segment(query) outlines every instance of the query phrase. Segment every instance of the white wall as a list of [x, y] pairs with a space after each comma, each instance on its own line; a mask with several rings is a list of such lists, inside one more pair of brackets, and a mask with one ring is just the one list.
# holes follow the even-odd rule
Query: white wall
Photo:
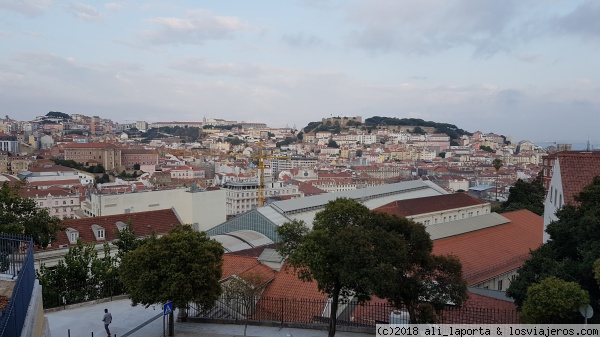
[[105, 194], [107, 195], [91, 194], [91, 204], [85, 208], [93, 214], [85, 214], [95, 216], [102, 216], [174, 208], [181, 220], [185, 224], [197, 224], [197, 228], [201, 230], [206, 230], [226, 221], [225, 198], [225, 190], [189, 192], [189, 189], [178, 188], [176, 189], [153, 191], [143, 191], [134, 193], [116, 194]]
[[551, 238], [546, 232], [547, 225], [552, 222], [558, 220], [555, 214], [558, 209], [559, 204], [557, 200], [555, 200], [554, 195], [550, 196], [551, 192], [553, 195], [555, 190], [557, 191], [556, 195], [561, 197], [564, 199], [562, 180], [560, 169], [559, 160], [557, 158], [552, 169], [553, 171], [549, 189], [547, 193], [546, 197], [544, 201], [544, 213], [543, 217], [544, 221], [544, 225], [543, 242], [545, 243]]

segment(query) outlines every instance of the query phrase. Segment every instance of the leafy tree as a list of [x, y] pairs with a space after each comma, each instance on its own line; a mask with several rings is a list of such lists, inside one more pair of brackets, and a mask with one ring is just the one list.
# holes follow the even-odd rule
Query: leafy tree
[[295, 270], [302, 281], [316, 281], [319, 290], [328, 294], [332, 301], [328, 336], [335, 336], [339, 299], [355, 295], [361, 300], [368, 298], [373, 279], [369, 268], [365, 267], [374, 265], [374, 257], [372, 253], [373, 240], [370, 236], [370, 232], [366, 230], [370, 212], [368, 208], [352, 199], [339, 198], [327, 203], [323, 211], [317, 213], [313, 222], [313, 227], [310, 231], [302, 221], [291, 221], [277, 228], [277, 232], [281, 240], [278, 250], [282, 256], [287, 257], [287, 261]]
[[0, 188], [0, 232], [15, 234], [24, 234], [33, 237], [34, 243], [39, 247], [46, 248], [51, 241], [56, 240], [56, 233], [62, 229], [60, 218], [50, 216], [47, 209], [38, 207], [34, 200], [29, 198], [24, 198], [20, 196], [21, 184], [10, 185], [5, 181]]
[[142, 304], [147, 307], [153, 304], [172, 301], [174, 306], [180, 308], [180, 319], [186, 320], [185, 310], [190, 302], [199, 304], [206, 308], [212, 308], [221, 293], [219, 282], [221, 277], [223, 248], [221, 244], [211, 239], [203, 232], [194, 232], [190, 226], [181, 226], [173, 229], [167, 234], [159, 238], [155, 235], [147, 239], [145, 243], [124, 256], [119, 269], [120, 279], [125, 286], [133, 305]]
[[[532, 285], [539, 282], [548, 277], [553, 276], [569, 282], [576, 282], [589, 293], [590, 303], [595, 310], [599, 310], [600, 289], [594, 277], [594, 262], [600, 258], [600, 210], [598, 206], [600, 199], [600, 177], [596, 177], [591, 184], [587, 186], [575, 197], [576, 205], [570, 204], [566, 205], [556, 213], [558, 220], [549, 224], [546, 230], [550, 237], [550, 240], [531, 253], [531, 257], [518, 271], [518, 275], [507, 290], [507, 294], [514, 299], [517, 305], [522, 306], [527, 298], [527, 289]], [[593, 317], [592, 322], [599, 318]]]
[[363, 153], [363, 150], [361, 149], [357, 149], [356, 152], [356, 157], [362, 157]]
[[437, 155], [440, 156], [438, 157], [445, 158], [446, 154], [446, 152], [441, 152]]
[[137, 171], [138, 170], [140, 170], [140, 165], [141, 164], [138, 163], [134, 164], [133, 169]]
[[128, 220], [127, 226], [121, 230], [116, 233], [117, 238], [112, 244], [117, 247], [118, 250], [116, 255], [118, 263], [122, 260], [125, 255], [141, 246], [145, 241], [145, 239], [138, 239], [135, 234], [135, 232], [131, 228], [131, 220]]
[[412, 132], [415, 134], [419, 134], [423, 135], [427, 133], [419, 126], [416, 126], [413, 130]]
[[108, 174], [104, 173], [101, 177], [96, 177], [95, 179], [95, 183], [98, 184], [110, 182], [110, 178]]
[[551, 276], [538, 283], [531, 285], [527, 290], [527, 298], [523, 304], [520, 314], [522, 321], [529, 324], [553, 324], [576, 323], [581, 322], [581, 317], [578, 311], [579, 308], [589, 303], [589, 297], [587, 292], [580, 287], [578, 283], [565, 281], [553, 276]]
[[491, 146], [482, 145], [478, 148], [480, 148], [480, 150], [492, 153], [496, 152], [490, 147]]
[[539, 215], [543, 215], [544, 209], [545, 190], [541, 171], [534, 180], [530, 182], [526, 182], [519, 178], [509, 191], [510, 193], [507, 201], [502, 204], [501, 212], [512, 211], [522, 209], [527, 209]]
[[339, 148], [339, 146], [336, 141], [335, 141], [332, 139], [330, 139], [327, 146], [333, 148]]
[[99, 259], [93, 243], [85, 245], [78, 239], [77, 244], [70, 248], [64, 259], [59, 261], [53, 270], [42, 265], [36, 273], [43, 287], [44, 303], [49, 306], [53, 306], [76, 303], [101, 298], [120, 293], [120, 288], [115, 281], [117, 276], [115, 259], [110, 254], [110, 248], [108, 244], [104, 244], [104, 257]]
[[374, 237], [378, 238], [377, 244], [373, 246], [378, 265], [374, 268], [376, 275], [375, 294], [382, 298], [386, 298], [398, 308], [406, 308], [410, 316], [411, 323], [433, 323], [431, 313], [425, 316], [421, 312], [425, 301], [435, 309], [441, 309], [449, 302], [459, 305], [467, 298], [467, 285], [462, 276], [462, 266], [459, 260], [453, 256], [441, 256], [432, 254], [433, 244], [428, 233], [423, 225], [408, 219], [382, 213], [373, 213], [370, 222], [374, 227]]
[[47, 117], [61, 118], [64, 119], [71, 119], [70, 115], [67, 114], [62, 112], [55, 111], [51, 111], [46, 114]]

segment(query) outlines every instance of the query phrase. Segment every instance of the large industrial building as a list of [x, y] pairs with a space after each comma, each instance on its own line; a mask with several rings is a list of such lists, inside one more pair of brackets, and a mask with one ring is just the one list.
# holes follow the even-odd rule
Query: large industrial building
[[367, 207], [373, 209], [397, 200], [409, 199], [447, 194], [447, 192], [435, 184], [428, 181], [415, 180], [348, 191], [329, 193], [301, 198], [274, 202], [264, 206], [249, 211], [208, 230], [207, 234], [211, 236], [242, 230], [252, 230], [263, 234], [274, 242], [280, 241], [275, 229], [284, 223], [294, 220], [302, 220], [311, 228], [316, 213], [322, 210], [328, 202], [340, 198], [349, 198], [359, 201]]

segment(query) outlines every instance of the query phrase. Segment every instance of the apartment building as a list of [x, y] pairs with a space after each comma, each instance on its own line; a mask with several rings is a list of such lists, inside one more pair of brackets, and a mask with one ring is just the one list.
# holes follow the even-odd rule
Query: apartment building
[[122, 165], [122, 149], [117, 145], [109, 143], [89, 143], [85, 144], [81, 143], [71, 143], [64, 146], [64, 154], [65, 160], [73, 160], [78, 163], [88, 166], [91, 166], [99, 164], [103, 165], [104, 168], [108, 170], [119, 169]]
[[[228, 216], [244, 213], [252, 209], [257, 207], [258, 201], [258, 181], [249, 181], [247, 182], [228, 182], [223, 186], [226, 191], [226, 210]], [[284, 198], [288, 199], [299, 198], [303, 196], [303, 194], [296, 185], [287, 184], [282, 182], [272, 182], [270, 183], [265, 183], [264, 194], [265, 200], [271, 198]]]
[[75, 213], [80, 207], [80, 195], [78, 192], [58, 187], [50, 187], [46, 189], [36, 189], [28, 188], [21, 191], [21, 196], [27, 198], [33, 199], [38, 207], [46, 208], [51, 216], [57, 217], [61, 219], [69, 219], [75, 217]]

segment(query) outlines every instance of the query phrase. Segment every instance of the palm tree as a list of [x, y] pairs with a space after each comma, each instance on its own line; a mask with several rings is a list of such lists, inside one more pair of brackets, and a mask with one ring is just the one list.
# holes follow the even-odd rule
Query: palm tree
[[496, 193], [496, 201], [498, 201], [498, 182], [499, 170], [503, 165], [502, 160], [498, 158], [496, 158], [492, 163], [492, 164], [496, 171], [496, 187], [495, 185]]

